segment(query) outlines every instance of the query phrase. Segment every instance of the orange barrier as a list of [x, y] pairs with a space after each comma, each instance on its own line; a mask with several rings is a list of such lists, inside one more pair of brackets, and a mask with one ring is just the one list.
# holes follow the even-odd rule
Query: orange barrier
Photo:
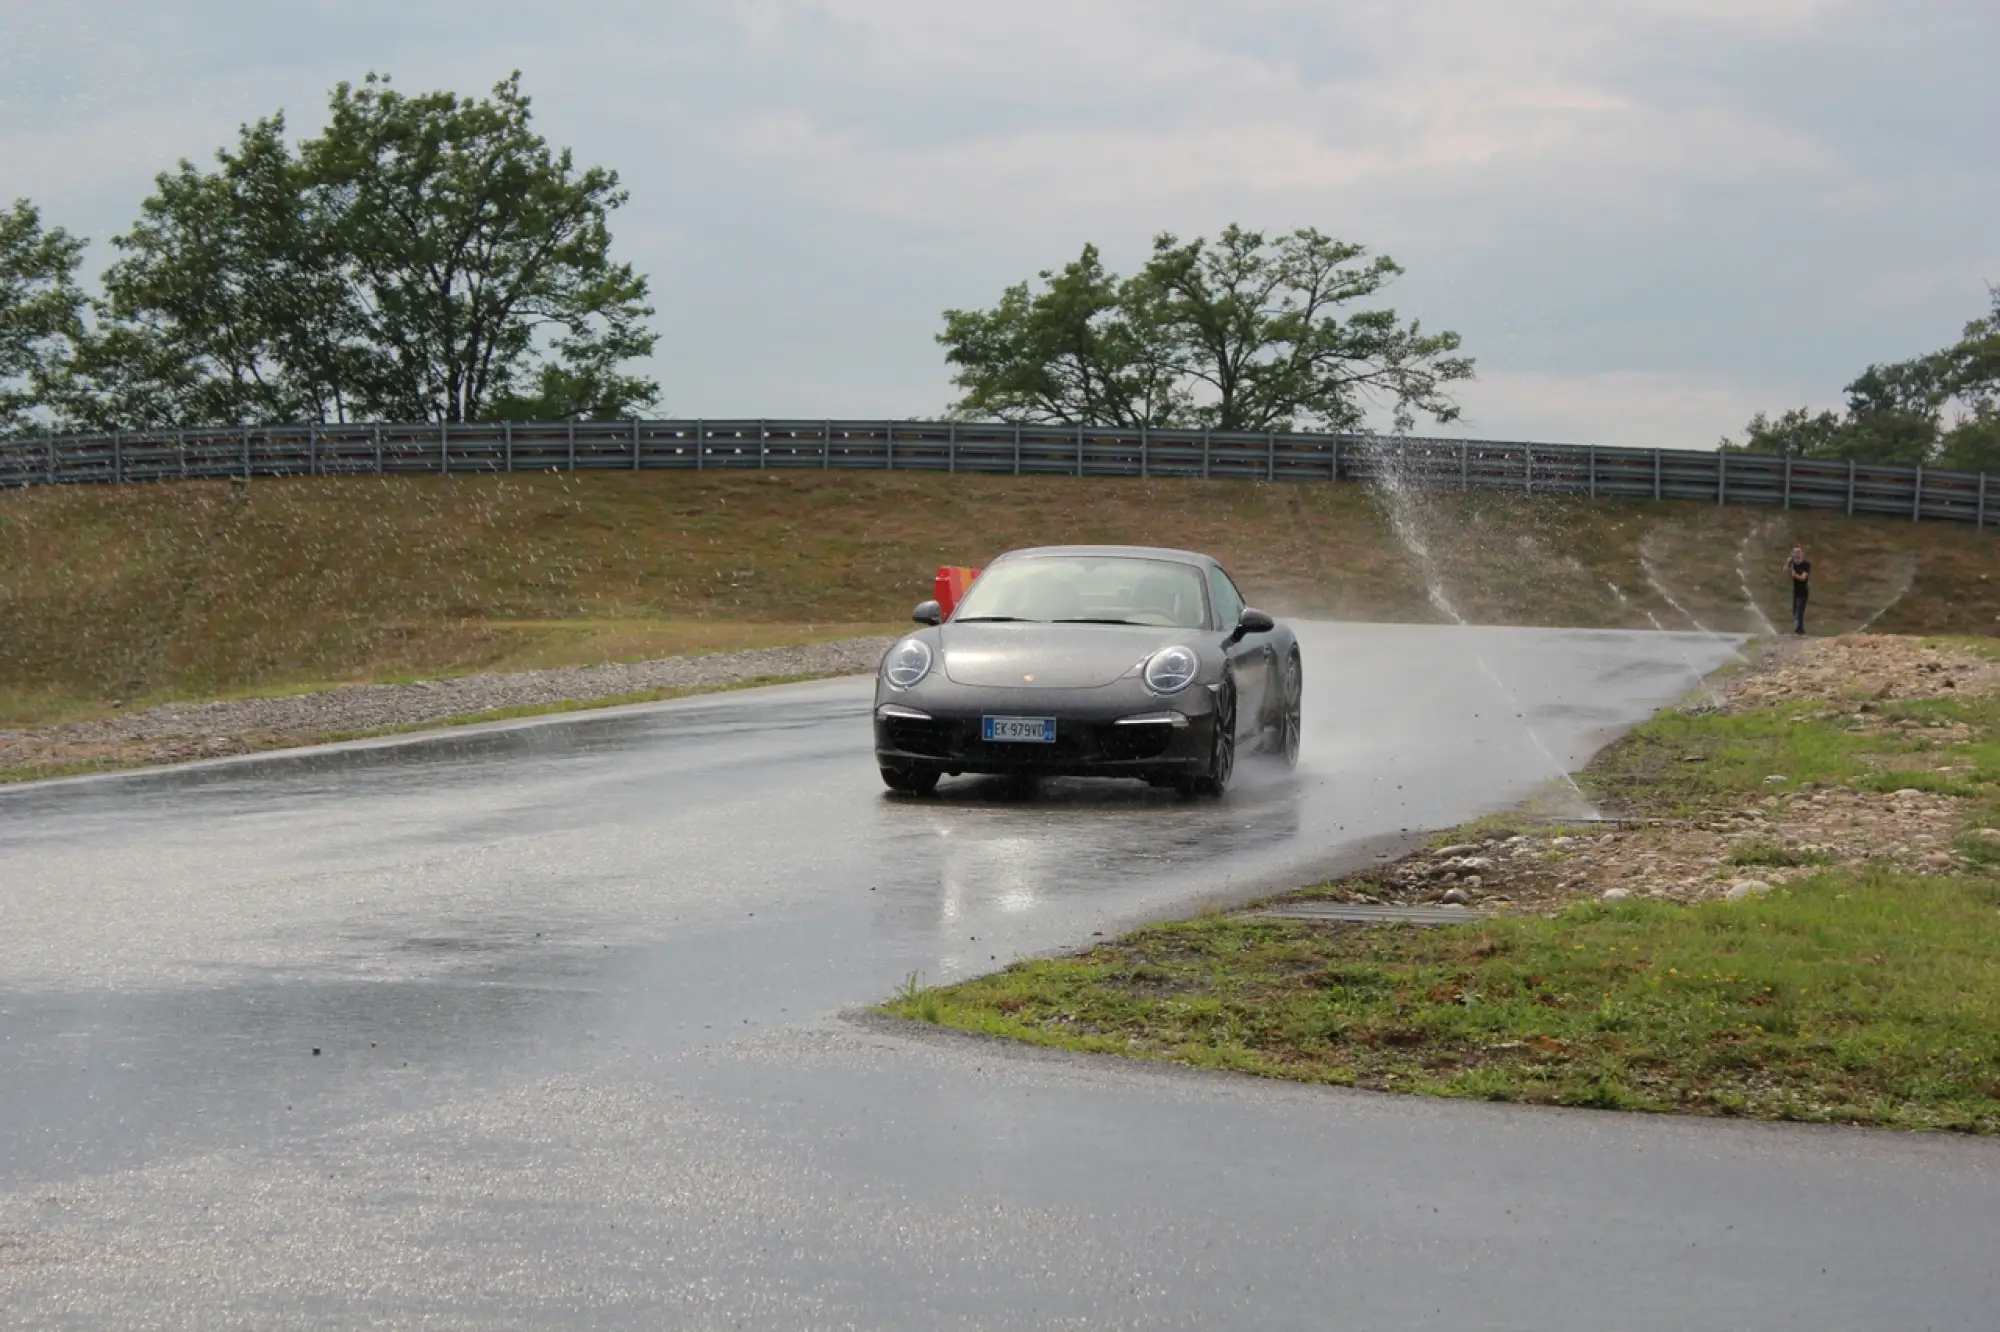
[[944, 616], [948, 617], [982, 570], [957, 566], [940, 566], [936, 572], [934, 583], [934, 596]]

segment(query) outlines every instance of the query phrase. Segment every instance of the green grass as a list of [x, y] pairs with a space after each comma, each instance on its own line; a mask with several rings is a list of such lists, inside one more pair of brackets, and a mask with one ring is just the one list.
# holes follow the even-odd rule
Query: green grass
[[[0, 494], [0, 724], [101, 715], [110, 707], [350, 682], [562, 665], [795, 642], [904, 624], [939, 563], [980, 564], [1013, 545], [1078, 541], [1165, 543], [1213, 551], [1267, 609], [1307, 617], [1436, 620], [1420, 570], [1394, 534], [1375, 492], [1363, 486], [845, 473], [640, 473], [479, 477], [300, 478], [257, 482], [240, 491], [221, 483], [33, 488]], [[1486, 492], [1424, 495], [1414, 516], [1466, 617], [1483, 623], [1646, 628], [1687, 624], [1637, 572], [1641, 547], [1651, 550], [1681, 605], [1718, 630], [1754, 629], [1736, 565], [1774, 572], [1795, 538], [1815, 547], [1817, 626], [1837, 632], [1883, 609], [1883, 632], [1992, 632], [1992, 536], [1944, 525], [1650, 502], [1602, 503]], [[1758, 583], [1766, 615], [1776, 614], [1774, 576]]]
[[1754, 839], [1739, 844], [1732, 849], [1727, 858], [1729, 864], [1740, 867], [1798, 867], [1824, 863], [1824, 856], [1760, 839]]
[[1075, 957], [1030, 962], [948, 989], [909, 987], [885, 1008], [898, 1016], [1065, 1049], [1111, 1053], [1268, 1076], [1478, 1099], [1984, 1132], [2000, 1131], [2000, 884], [1984, 879], [1822, 875], [1749, 903], [1681, 907], [1641, 902], [1573, 908], [1558, 919], [1506, 918], [1464, 928], [1339, 927], [1234, 916], [1153, 927]]
[[[1808, 785], [1846, 785], [1879, 792], [1911, 788], [1953, 796], [1978, 797], [2000, 789], [2000, 698], [1919, 701], [1895, 705], [1871, 714], [1806, 701], [1730, 714], [1662, 713], [1602, 754], [1578, 780], [1593, 797], [1635, 814], [1686, 818], [1778, 789], [1795, 790]], [[1915, 733], [1863, 730], [1863, 720], [1916, 721], [1926, 725]], [[1971, 741], [1951, 742], [1948, 724], [1970, 728]], [[1971, 769], [1946, 775], [1934, 771], [1941, 766]]]

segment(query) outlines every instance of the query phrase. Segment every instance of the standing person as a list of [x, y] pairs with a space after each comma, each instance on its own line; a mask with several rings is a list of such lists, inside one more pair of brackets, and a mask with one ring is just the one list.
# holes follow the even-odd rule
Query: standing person
[[1795, 635], [1805, 634], [1804, 619], [1808, 600], [1811, 565], [1802, 547], [1794, 545], [1786, 563], [1786, 570], [1790, 578], [1792, 587], [1792, 607], [1795, 623]]

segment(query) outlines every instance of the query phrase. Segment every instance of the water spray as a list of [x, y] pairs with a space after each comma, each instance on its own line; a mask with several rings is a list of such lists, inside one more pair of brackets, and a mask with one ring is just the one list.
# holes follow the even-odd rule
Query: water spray
[[[1417, 496], [1406, 439], [1393, 457], [1377, 444], [1369, 450], [1372, 464], [1369, 472], [1388, 509], [1393, 532], [1416, 560], [1432, 605], [1462, 629], [1472, 627], [1452, 602], [1421, 528]], [[1517, 693], [1503, 681], [1480, 652], [1475, 649], [1472, 660], [1520, 718], [1527, 738], [1593, 819], [1599, 816], [1593, 804], [1533, 727], [1525, 722], [1526, 709]]]

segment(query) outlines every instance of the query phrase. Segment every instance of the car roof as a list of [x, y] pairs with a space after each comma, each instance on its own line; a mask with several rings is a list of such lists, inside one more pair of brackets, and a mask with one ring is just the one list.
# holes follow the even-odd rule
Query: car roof
[[1207, 566], [1218, 563], [1211, 557], [1201, 553], [1169, 548], [1117, 545], [1062, 545], [1016, 549], [997, 557], [993, 562], [1018, 558], [1057, 556], [1083, 556], [1141, 558]]

